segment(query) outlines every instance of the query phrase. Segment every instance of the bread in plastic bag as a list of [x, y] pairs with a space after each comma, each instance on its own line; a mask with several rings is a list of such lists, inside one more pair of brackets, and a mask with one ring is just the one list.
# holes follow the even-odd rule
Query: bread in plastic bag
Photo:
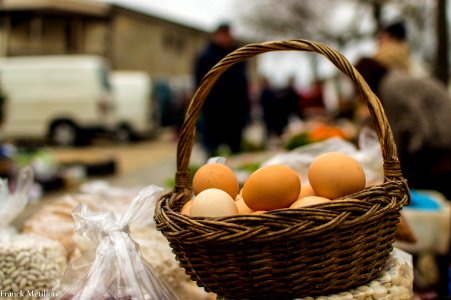
[[65, 196], [49, 204], [44, 205], [22, 224], [22, 233], [35, 234], [59, 241], [64, 247], [67, 253], [67, 259], [69, 260], [76, 248], [73, 237], [74, 235], [73, 220], [71, 213], [76, 206], [80, 205], [80, 201], [66, 194]]
[[25, 221], [22, 227], [22, 232], [36, 234], [60, 241], [65, 246], [69, 261], [78, 251], [77, 246], [79, 246], [75, 241], [81, 240], [74, 232], [73, 218], [71, 214], [74, 209], [82, 203], [86, 204], [92, 211], [101, 211], [110, 210], [119, 215], [123, 213], [128, 207], [132, 200], [139, 192], [144, 187], [122, 188], [112, 186], [105, 181], [101, 180], [96, 180], [83, 183], [80, 187], [81, 193], [66, 194], [59, 199], [43, 206], [29, 218]]
[[178, 299], [164, 279], [142, 258], [138, 244], [130, 237], [129, 228], [134, 222], [141, 222], [149, 210], [154, 210], [155, 201], [162, 196], [163, 188], [152, 185], [143, 189], [133, 200], [122, 216], [118, 217], [112, 212], [91, 212], [86, 205], [82, 204], [75, 209], [72, 213], [75, 225], [75, 231], [92, 242], [96, 247], [95, 255], [78, 257], [72, 262], [64, 275], [61, 286], [57, 289], [58, 299], [150, 299], [155, 300]]

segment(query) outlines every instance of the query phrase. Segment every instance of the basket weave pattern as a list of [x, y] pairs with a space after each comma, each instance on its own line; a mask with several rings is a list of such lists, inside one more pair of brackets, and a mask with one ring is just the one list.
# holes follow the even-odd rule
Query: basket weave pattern
[[[343, 55], [326, 45], [306, 40], [289, 40], [247, 45], [231, 53], [214, 66], [201, 82], [189, 105], [178, 143], [176, 183], [174, 190], [163, 196], [156, 205], [155, 220], [158, 228], [168, 240], [181, 266], [198, 285], [223, 297], [234, 299], [293, 299], [297, 297], [325, 295], [346, 290], [369, 282], [378, 276], [391, 252], [401, 208], [410, 201], [407, 184], [402, 176], [392, 133], [379, 99], [374, 95], [364, 80]], [[179, 213], [182, 206], [190, 199], [192, 192], [189, 169], [189, 162], [195, 135], [195, 124], [202, 105], [215, 82], [226, 69], [235, 63], [263, 53], [281, 50], [310, 51], [320, 53], [351, 79], [366, 101], [380, 142], [384, 164], [384, 182], [330, 203], [296, 209], [282, 209], [255, 215], [241, 215], [216, 218], [190, 217]]]

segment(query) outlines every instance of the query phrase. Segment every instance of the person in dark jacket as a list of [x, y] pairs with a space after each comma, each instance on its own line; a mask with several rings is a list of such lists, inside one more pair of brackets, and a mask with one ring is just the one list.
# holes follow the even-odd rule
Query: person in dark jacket
[[287, 80], [286, 85], [279, 90], [277, 94], [279, 103], [278, 105], [277, 126], [280, 131], [281, 135], [285, 130], [289, 124], [291, 117], [295, 117], [302, 118], [302, 114], [300, 106], [300, 96], [295, 86], [295, 76], [290, 76]]
[[[209, 157], [218, 155], [218, 150], [220, 146], [224, 145], [228, 147], [231, 153], [236, 153], [240, 152], [243, 132], [250, 118], [250, 100], [248, 92], [248, 82], [245, 62], [240, 62], [235, 64], [222, 74], [214, 85], [205, 102], [202, 108], [198, 130], [200, 134], [203, 147]], [[195, 61], [195, 77], [197, 86], [212, 67], [228, 54], [238, 47], [231, 33], [231, 27], [227, 24], [221, 24], [213, 33], [211, 39]]]
[[261, 106], [262, 112], [262, 117], [265, 127], [265, 135], [267, 142], [274, 134], [279, 138], [282, 134], [282, 128], [278, 128], [276, 125], [277, 113], [277, 106], [279, 102], [277, 96], [275, 89], [272, 87], [270, 82], [268, 78], [264, 77], [261, 81], [261, 87], [259, 95], [259, 101]]

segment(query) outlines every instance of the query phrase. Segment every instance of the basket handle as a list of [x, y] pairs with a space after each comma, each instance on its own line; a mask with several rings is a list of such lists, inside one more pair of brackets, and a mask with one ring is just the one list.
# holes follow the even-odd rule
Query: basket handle
[[182, 192], [189, 193], [191, 190], [189, 167], [190, 158], [195, 138], [195, 125], [200, 111], [211, 89], [222, 73], [234, 64], [244, 60], [266, 52], [294, 50], [301, 51], [316, 52], [322, 54], [340, 70], [349, 77], [359, 91], [366, 102], [372, 119], [374, 123], [381, 148], [384, 163], [383, 167], [385, 180], [394, 179], [402, 179], [402, 175], [396, 147], [391, 129], [380, 101], [370, 88], [362, 76], [348, 60], [338, 51], [324, 44], [312, 41], [300, 39], [278, 41], [250, 44], [237, 49], [226, 56], [213, 67], [203, 78], [199, 86], [195, 92], [187, 109], [184, 122], [180, 132], [180, 136], [177, 147], [177, 169], [174, 190], [179, 193]]

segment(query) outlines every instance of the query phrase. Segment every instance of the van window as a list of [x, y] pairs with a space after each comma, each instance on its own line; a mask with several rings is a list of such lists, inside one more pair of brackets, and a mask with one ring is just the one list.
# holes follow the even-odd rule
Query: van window
[[111, 91], [111, 85], [109, 75], [109, 70], [106, 68], [100, 68], [99, 70], [100, 80], [103, 88], [107, 90], [107, 91]]

